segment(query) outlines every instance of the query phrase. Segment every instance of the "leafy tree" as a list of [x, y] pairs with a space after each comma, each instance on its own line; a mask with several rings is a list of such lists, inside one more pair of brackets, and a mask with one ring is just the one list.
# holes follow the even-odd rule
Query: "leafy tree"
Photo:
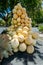
[[0, 0], [0, 11], [3, 12], [8, 6], [8, 0]]
[[42, 13], [43, 13], [41, 5], [42, 4], [42, 0], [0, 0], [0, 11], [2, 12], [7, 8], [8, 8], [10, 5], [11, 11], [15, 5], [20, 2], [21, 3], [23, 7], [25, 7], [29, 16], [30, 18], [31, 16], [32, 20], [38, 23], [41, 21], [43, 22], [43, 17]]
[[5, 26], [6, 23], [5, 20], [4, 21], [1, 17], [0, 20], [0, 26]]

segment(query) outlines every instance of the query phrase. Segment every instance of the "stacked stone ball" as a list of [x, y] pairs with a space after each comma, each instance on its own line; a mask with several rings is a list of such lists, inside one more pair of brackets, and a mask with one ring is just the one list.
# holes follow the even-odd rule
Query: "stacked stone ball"
[[27, 53], [32, 54], [34, 51], [34, 47], [36, 43], [36, 39], [37, 35], [36, 38], [32, 32], [32, 28], [31, 23], [32, 23], [31, 18], [29, 18], [26, 12], [26, 9], [22, 7], [20, 3], [19, 3], [14, 7], [13, 12], [13, 17], [11, 23], [12, 24], [10, 28], [10, 31], [12, 31], [12, 36], [11, 43], [13, 51], [16, 52], [21, 51], [22, 52], [26, 51]]
[[22, 8], [21, 4], [17, 4], [14, 8], [13, 11], [13, 15], [12, 22], [12, 26], [13, 24], [15, 28], [19, 27], [20, 26], [25, 27], [23, 26], [31, 27], [31, 18], [28, 18], [28, 16], [26, 12], [26, 9], [24, 8]]

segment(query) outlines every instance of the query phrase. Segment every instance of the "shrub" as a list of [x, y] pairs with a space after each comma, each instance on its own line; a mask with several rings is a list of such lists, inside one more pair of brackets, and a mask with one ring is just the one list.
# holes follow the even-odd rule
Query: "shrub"
[[38, 27], [39, 31], [43, 32], [43, 24], [40, 24]]
[[0, 26], [5, 26], [6, 24], [6, 23], [1, 17], [0, 19]]
[[36, 22], [34, 20], [32, 23], [32, 27], [36, 27]]

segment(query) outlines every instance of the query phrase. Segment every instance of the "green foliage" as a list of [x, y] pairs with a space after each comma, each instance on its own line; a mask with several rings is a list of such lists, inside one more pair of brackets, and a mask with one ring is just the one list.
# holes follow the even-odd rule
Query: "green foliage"
[[38, 28], [39, 30], [39, 31], [43, 32], [43, 24], [40, 24]]
[[[3, 12], [6, 8], [10, 6], [11, 10], [14, 8], [15, 5], [16, 5], [17, 3], [21, 3], [21, 5], [26, 8], [27, 12], [30, 18], [31, 17], [32, 18], [32, 21], [35, 21], [36, 23], [40, 23], [40, 22], [42, 23], [43, 22], [43, 10], [42, 10], [42, 7], [41, 8], [42, 0], [8, 0], [6, 1], [6, 0], [1, 0], [1, 2], [0, 2], [0, 11]], [[12, 25], [10, 24], [11, 18], [9, 18], [8, 16], [6, 20], [7, 22], [6, 22], [6, 26]], [[8, 15], [9, 16], [9, 15]], [[34, 23], [34, 22], [33, 23]]]
[[6, 26], [10, 26], [11, 24], [12, 17], [11, 13], [9, 14], [8, 15], [6, 21]]
[[8, 4], [8, 0], [1, 0], [0, 3], [0, 11], [3, 12], [9, 5]]
[[32, 27], [36, 27], [36, 22], [34, 20], [32, 23]]
[[8, 14], [5, 18], [4, 16], [4, 19], [6, 22], [5, 26], [7, 27], [11, 25], [12, 15], [12, 13]]
[[[23, 7], [25, 7], [30, 18], [31, 16], [32, 20], [38, 23], [43, 22], [43, 19], [42, 12], [43, 14], [41, 4], [42, 4], [42, 0], [38, 1], [40, 0], [12, 0], [9, 2], [13, 1], [12, 4], [12, 6], [14, 1], [14, 5], [18, 3], [19, 1], [21, 3]], [[13, 5], [13, 7], [14, 7], [14, 6]]]
[[12, 17], [11, 13], [9, 14], [8, 15], [8, 16], [4, 18], [5, 19], [0, 18], [0, 26], [10, 26], [11, 24]]
[[36, 17], [38, 17], [34, 20], [37, 21], [37, 23], [43, 23], [43, 10], [39, 10], [41, 11], [38, 11]]
[[6, 22], [1, 18], [0, 19], [0, 26], [5, 26]]
[[9, 5], [11, 9], [13, 9], [15, 5], [20, 1], [18, 0], [7, 0], [9, 1]]

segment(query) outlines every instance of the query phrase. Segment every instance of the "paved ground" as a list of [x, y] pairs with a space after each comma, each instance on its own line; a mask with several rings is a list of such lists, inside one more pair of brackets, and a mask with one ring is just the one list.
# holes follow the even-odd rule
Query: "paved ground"
[[1, 34], [3, 30], [7, 29], [7, 27], [0, 27], [0, 34]]
[[36, 45], [35, 48], [36, 49], [34, 53], [35, 54], [30, 55], [25, 52], [23, 53], [19, 52], [17, 53], [13, 53], [15, 54], [10, 57], [6, 59], [3, 59], [2, 63], [0, 65], [43, 65], [43, 42], [39, 40], [38, 40]]
[[43, 41], [39, 40], [38, 39], [35, 47], [35, 51], [34, 54], [30, 55], [25, 52], [23, 53], [19, 52], [17, 53], [13, 53], [15, 54], [10, 57], [6, 59], [3, 59], [2, 63], [0, 63], [0, 65], [43, 65]]

